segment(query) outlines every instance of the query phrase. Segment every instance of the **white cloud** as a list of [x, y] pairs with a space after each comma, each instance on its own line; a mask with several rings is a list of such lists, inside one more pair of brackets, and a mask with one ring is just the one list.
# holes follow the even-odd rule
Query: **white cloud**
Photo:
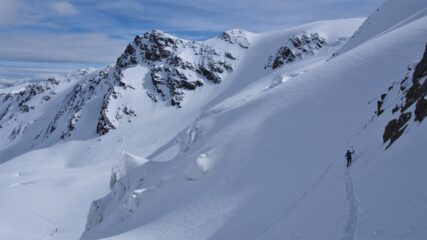
[[114, 63], [128, 43], [126, 41], [113, 39], [104, 34], [68, 34], [46, 33], [29, 34], [19, 33], [10, 33], [5, 37], [0, 38], [0, 60], [15, 61], [63, 62], [88, 63]]
[[78, 10], [74, 6], [69, 3], [65, 2], [50, 2], [46, 0], [34, 0], [30, 1], [18, 0], [0, 0], [0, 27], [5, 29], [9, 27], [24, 26], [55, 28], [57, 27], [56, 23], [52, 22], [49, 18], [53, 14], [69, 15], [78, 13]]
[[9, 0], [0, 0], [0, 26], [7, 25], [15, 21], [15, 14], [14, 14], [18, 6], [17, 5], [17, 1]]
[[0, 0], [0, 27], [7, 26], [13, 26], [23, 24], [29, 20], [33, 20], [35, 16], [32, 12], [28, 11], [28, 9], [26, 5], [20, 0]]
[[59, 14], [64, 15], [70, 15], [77, 14], [78, 12], [78, 11], [72, 4], [68, 2], [61, 1], [59, 2], [55, 2], [51, 3], [51, 6], [54, 11]]
[[0, 62], [0, 90], [3, 82], [3, 85], [6, 85], [16, 83], [16, 81], [22, 81], [34, 78], [35, 77], [42, 77], [51, 76], [55, 74], [62, 74], [71, 72], [78, 67], [71, 68], [57, 67], [50, 67], [52, 68], [42, 66], [40, 67], [29, 67], [25, 66], [19, 67], [1, 66]]
[[[382, 0], [267, 0], [263, 1], [255, 0], [150, 0], [105, 0], [101, 1], [95, 0], [0, 0], [0, 61], [56, 62], [61, 64], [69, 62], [78, 63], [113, 63], [132, 38], [132, 34], [140, 34], [154, 28], [164, 30], [180, 37], [186, 37], [190, 39], [205, 39], [225, 30], [236, 28], [242, 28], [254, 32], [283, 28], [312, 21], [337, 18], [366, 16], [376, 8]], [[128, 39], [120, 40], [114, 39], [108, 36]], [[0, 76], [5, 74], [0, 71]]]

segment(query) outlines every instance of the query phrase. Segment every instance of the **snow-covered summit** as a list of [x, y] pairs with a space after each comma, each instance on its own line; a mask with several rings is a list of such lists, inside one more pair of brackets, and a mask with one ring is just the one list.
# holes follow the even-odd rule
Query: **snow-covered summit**
[[221, 33], [218, 37], [218, 38], [231, 44], [237, 44], [241, 47], [246, 49], [249, 48], [250, 44], [248, 37], [248, 35], [252, 34], [247, 31], [240, 29], [235, 29], [227, 31]]
[[[196, 105], [191, 102], [198, 101], [192, 95], [199, 95], [200, 88], [206, 88], [203, 102], [209, 99], [207, 92], [217, 92], [215, 85], [220, 85], [228, 78], [243, 78], [233, 76], [246, 54], [250, 52], [251, 42], [261, 36], [239, 29], [222, 32], [218, 37], [204, 41], [192, 41], [180, 39], [158, 30], [153, 30], [142, 35], [137, 35], [118, 58], [117, 63], [98, 70], [89, 68], [81, 69], [63, 76], [49, 78], [36, 84], [30, 84], [23, 91], [2, 93], [3, 103], [0, 109], [1, 116], [2, 136], [10, 147], [10, 157], [15, 156], [15, 147], [24, 144], [29, 148], [50, 146], [60, 140], [87, 139], [106, 134], [120, 125], [138, 118], [140, 111], [140, 103], [149, 100], [160, 105], [173, 106], [180, 108], [184, 105]], [[316, 33], [309, 35], [302, 28], [299, 35], [284, 33], [283, 40], [291, 39], [295, 49], [295, 56], [300, 58], [307, 53], [313, 54], [325, 41]], [[129, 103], [129, 98], [134, 99], [135, 104]], [[229, 81], [224, 87], [233, 83]], [[262, 60], [266, 63], [267, 57]], [[277, 44], [269, 44], [273, 47]]]
[[189, 41], [176, 38], [157, 30], [153, 30], [144, 34], [143, 36], [136, 36], [133, 42], [127, 46], [126, 50], [118, 59], [116, 65], [121, 69], [129, 68], [138, 65], [142, 65], [147, 66], [150, 70], [151, 82], [147, 82], [147, 94], [155, 103], [159, 100], [165, 101], [174, 106], [180, 107], [185, 95], [185, 91], [193, 90], [208, 83], [213, 83], [217, 84], [221, 82], [225, 75], [233, 70], [233, 65], [235, 65], [236, 56], [240, 55], [242, 51], [239, 49], [228, 51], [216, 46], [207, 44], [203, 42]]
[[314, 55], [319, 49], [323, 47], [327, 44], [324, 38], [320, 37], [318, 33], [313, 33], [309, 34], [303, 30], [303, 32], [296, 34], [289, 39], [289, 43], [285, 45], [280, 47], [275, 54], [270, 56], [266, 65], [265, 64], [265, 68], [270, 68], [274, 69], [280, 67], [285, 64], [290, 63], [302, 58], [306, 55]]
[[[9, 92], [4, 88], [0, 96], [3, 103], [0, 107], [0, 124], [2, 128], [2, 139], [12, 140], [7, 145], [25, 141], [28, 147], [39, 146], [48, 146], [61, 139], [68, 139], [74, 136], [78, 139], [91, 137], [97, 134], [102, 135], [117, 127], [120, 121], [127, 121], [136, 116], [135, 111], [124, 103], [123, 97], [136, 90], [142, 99], [150, 99], [154, 102], [163, 102], [167, 105], [181, 107], [186, 93], [207, 84], [219, 84], [228, 73], [232, 72], [237, 64], [237, 59], [246, 51], [237, 44], [223, 48], [214, 44], [178, 39], [157, 29], [135, 38], [127, 47], [116, 63], [99, 70], [91, 69], [81, 69], [63, 76], [48, 78], [39, 83], [29, 84], [19, 91]], [[140, 83], [144, 86], [140, 89], [136, 86], [126, 82], [126, 70], [138, 66], [146, 69], [147, 74], [138, 75]], [[23, 140], [18, 139], [24, 134]]]

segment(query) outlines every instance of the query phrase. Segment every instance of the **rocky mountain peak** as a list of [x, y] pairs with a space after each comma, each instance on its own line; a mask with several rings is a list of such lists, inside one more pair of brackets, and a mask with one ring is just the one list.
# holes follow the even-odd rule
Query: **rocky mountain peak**
[[286, 44], [278, 49], [275, 54], [270, 56], [264, 69], [269, 68], [275, 69], [284, 65], [285, 64], [293, 62], [298, 59], [302, 59], [306, 55], [314, 55], [320, 49], [326, 45], [326, 40], [317, 33], [308, 33], [305, 31], [296, 34], [289, 38]]
[[[208, 82], [217, 84], [221, 82], [224, 74], [233, 70], [233, 63], [236, 59], [235, 54], [213, 46], [203, 42], [183, 40], [177, 38], [158, 30], [153, 30], [146, 33], [141, 36], [137, 35], [131, 43], [126, 48], [124, 52], [118, 59], [116, 64], [118, 68], [123, 69], [129, 68], [139, 64], [149, 67], [151, 79], [151, 86], [146, 91], [148, 96], [154, 101], [163, 100], [174, 106], [180, 107], [185, 95], [183, 91], [193, 90], [203, 85]], [[244, 36], [245, 32], [234, 30], [222, 35], [224, 40], [242, 47], [248, 48], [248, 44], [243, 45], [247, 40]]]
[[[228, 73], [232, 72], [241, 53], [247, 49], [249, 45], [244, 30], [234, 30], [226, 32], [222, 35], [224, 40], [235, 45], [223, 49], [221, 44], [180, 39], [158, 30], [153, 30], [140, 35], [136, 35], [117, 60], [116, 64], [111, 65], [99, 70], [89, 68], [81, 69], [58, 78], [49, 78], [37, 84], [31, 84], [17, 94], [0, 94], [3, 104], [0, 110], [0, 127], [5, 131], [10, 131], [10, 139], [16, 139], [26, 130], [32, 128], [34, 144], [39, 144], [49, 139], [53, 139], [48, 142], [70, 139], [85, 121], [97, 121], [94, 131], [99, 135], [103, 135], [116, 128], [122, 121], [129, 121], [137, 115], [136, 111], [127, 105], [125, 96], [136, 89], [126, 83], [125, 71], [138, 66], [148, 69], [148, 74], [140, 77], [144, 82], [141, 97], [170, 106], [181, 108], [188, 92], [205, 85], [221, 83]], [[47, 119], [43, 125], [32, 124], [24, 115], [47, 103], [54, 102], [58, 93], [63, 91], [67, 93], [57, 100], [62, 102], [54, 105], [55, 109], [49, 116], [43, 116]], [[98, 116], [91, 120], [82, 115], [89, 107], [93, 111], [98, 112]], [[93, 109], [94, 101], [97, 101], [98, 109]], [[11, 125], [11, 121], [20, 123]]]
[[248, 38], [248, 32], [244, 30], [240, 29], [234, 29], [232, 30], [226, 31], [221, 33], [218, 37], [218, 38], [231, 44], [237, 44], [242, 48], [246, 49], [249, 48], [250, 44]]

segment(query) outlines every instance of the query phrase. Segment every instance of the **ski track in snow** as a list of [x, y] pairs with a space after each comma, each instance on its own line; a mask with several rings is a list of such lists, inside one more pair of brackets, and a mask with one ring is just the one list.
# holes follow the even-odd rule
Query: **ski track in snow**
[[[58, 221], [55, 220], [31, 208], [25, 205], [19, 203], [19, 201], [11, 200], [3, 199], [2, 204], [3, 206], [7, 206], [6, 201], [8, 202], [15, 207], [20, 208], [35, 216], [40, 220], [41, 220], [48, 223], [53, 226], [53, 229], [49, 235], [45, 237], [41, 238], [41, 240], [47, 240], [52, 238], [56, 236], [59, 231], [59, 225]], [[8, 187], [15, 187], [21, 185], [26, 185], [22, 183], [31, 182], [26, 184], [32, 184], [36, 181], [26, 181], [24, 182], [19, 182], [11, 185]], [[6, 193], [7, 196], [10, 193]]]
[[304, 199], [313, 191], [324, 178], [327, 174], [336, 161], [335, 161], [337, 157], [335, 157], [327, 166], [320, 176], [319, 177], [310, 188], [303, 193], [294, 203], [291, 207], [278, 217], [271, 225], [267, 226], [267, 228], [253, 238], [251, 239], [260, 239], [262, 236], [276, 225], [284, 218], [289, 215], [292, 211], [298, 207], [298, 206], [302, 201]]
[[345, 185], [346, 199], [348, 200], [349, 204], [349, 213], [348, 220], [344, 228], [344, 235], [342, 239], [343, 240], [352, 240], [354, 239], [357, 226], [358, 222], [358, 202], [354, 192], [354, 185], [352, 177], [349, 169], [348, 168], [344, 176]]

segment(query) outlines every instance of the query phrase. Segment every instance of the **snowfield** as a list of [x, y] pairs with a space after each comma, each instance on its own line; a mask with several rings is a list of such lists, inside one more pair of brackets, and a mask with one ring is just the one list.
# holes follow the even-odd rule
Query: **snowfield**
[[[218, 37], [202, 42], [181, 41], [156, 30], [141, 40], [136, 39], [120, 58], [121, 67], [110, 66], [104, 70], [86, 69], [45, 84], [43, 92], [38, 90], [20, 105], [20, 87], [2, 88], [0, 99], [0, 239], [326, 239], [417, 239], [427, 239], [427, 131], [425, 107], [427, 70], [427, 2], [423, 0], [388, 0], [367, 19], [348, 19], [317, 22], [279, 31], [264, 33], [252, 33], [242, 30], [227, 31]], [[353, 148], [355, 153], [352, 166], [346, 169], [345, 152]], [[160, 51], [141, 44], [151, 37]], [[269, 64], [269, 59], [282, 63], [273, 69]], [[16, 93], [5, 104], [8, 91]]]

